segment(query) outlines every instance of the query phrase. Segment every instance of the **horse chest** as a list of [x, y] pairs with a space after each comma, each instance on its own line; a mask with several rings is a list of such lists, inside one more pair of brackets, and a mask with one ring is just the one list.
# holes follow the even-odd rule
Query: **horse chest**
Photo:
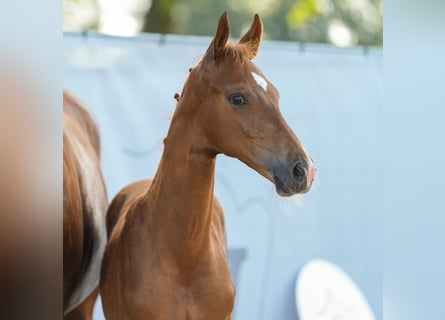
[[192, 289], [193, 297], [192, 302], [189, 306], [188, 313], [190, 320], [195, 319], [222, 319], [220, 320], [230, 319], [233, 309], [235, 297], [235, 288], [230, 278], [219, 279], [211, 278], [206, 279], [204, 276], [201, 283]]
[[142, 315], [151, 315], [153, 319], [178, 320], [229, 320], [232, 313], [235, 296], [235, 289], [229, 275], [221, 277], [214, 277], [204, 276], [194, 279], [192, 284], [185, 286], [180, 284], [169, 276], [165, 277], [161, 275], [153, 274], [150, 280], [136, 292], [133, 292], [132, 297], [128, 297], [128, 302], [137, 304], [129, 308], [137, 312], [133, 317], [135, 319], [143, 318]]
[[[118, 259], [114, 265], [120, 265], [120, 268], [107, 270], [104, 274], [115, 275], [107, 279], [107, 285], [111, 286], [118, 285], [113, 292], [113, 298], [108, 300], [121, 305], [117, 309], [127, 311], [127, 317], [121, 319], [193, 320], [228, 320], [233, 310], [235, 295], [235, 289], [227, 262], [221, 256], [217, 259], [212, 255], [199, 260], [195, 267], [189, 268], [175, 264], [170, 255], [164, 252], [161, 259], [155, 254], [147, 256], [148, 251], [132, 249]], [[123, 269], [128, 270], [124, 272], [117, 271]], [[151, 249], [148, 252], [154, 252], [157, 250]]]

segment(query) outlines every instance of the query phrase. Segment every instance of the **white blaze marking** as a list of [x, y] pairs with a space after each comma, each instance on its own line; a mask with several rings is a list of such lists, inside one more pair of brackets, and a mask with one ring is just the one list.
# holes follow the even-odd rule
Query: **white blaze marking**
[[95, 229], [94, 234], [93, 252], [91, 258], [87, 271], [70, 298], [66, 310], [63, 311], [65, 315], [79, 305], [84, 299], [88, 297], [98, 284], [99, 282], [102, 258], [104, 253], [107, 239], [106, 226], [106, 206], [107, 200], [105, 191], [102, 187], [102, 177], [95, 159], [91, 157], [91, 153], [73, 133], [68, 131], [71, 129], [68, 127], [64, 129], [71, 134], [67, 135], [73, 147], [74, 152], [80, 164], [80, 173], [82, 177], [83, 195], [86, 199], [87, 205], [92, 214], [92, 218]]
[[252, 75], [254, 79], [261, 88], [265, 91], [267, 91], [267, 81], [261, 76], [254, 72], [251, 72]]

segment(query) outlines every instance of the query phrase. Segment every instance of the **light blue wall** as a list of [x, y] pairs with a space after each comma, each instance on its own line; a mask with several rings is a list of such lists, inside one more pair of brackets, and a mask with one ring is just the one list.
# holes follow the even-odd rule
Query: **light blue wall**
[[[281, 111], [315, 161], [318, 169], [317, 183], [311, 192], [305, 196], [300, 207], [276, 196], [272, 185], [258, 174], [235, 159], [219, 156], [217, 164], [216, 192], [225, 209], [228, 227], [229, 249], [242, 249], [246, 255], [240, 266], [237, 281], [237, 299], [234, 319], [296, 319], [294, 285], [299, 268], [310, 259], [321, 258], [330, 260], [345, 270], [363, 291], [378, 318], [382, 319], [381, 218], [376, 202], [381, 196], [379, 186], [383, 178], [381, 168], [385, 160], [381, 155], [377, 156], [379, 149], [377, 136], [382, 114], [382, 75], [380, 50], [338, 49], [322, 45], [308, 45], [303, 48], [297, 44], [265, 42], [256, 63], [281, 93]], [[193, 66], [207, 47], [209, 38], [169, 36], [160, 43], [157, 34], [135, 39], [125, 39], [67, 34], [65, 38], [65, 85], [83, 99], [94, 111], [101, 127], [103, 147], [103, 165], [110, 197], [129, 182], [154, 175], [161, 154], [162, 140], [166, 133], [175, 104], [173, 93], [180, 92], [189, 67]]]

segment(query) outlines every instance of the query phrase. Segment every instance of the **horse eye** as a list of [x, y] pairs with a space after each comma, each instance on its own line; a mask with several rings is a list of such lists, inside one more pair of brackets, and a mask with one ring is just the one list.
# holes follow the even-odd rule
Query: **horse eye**
[[239, 93], [234, 93], [236, 94], [232, 94], [228, 99], [231, 104], [236, 105], [245, 105], [247, 104], [247, 100], [245, 96]]

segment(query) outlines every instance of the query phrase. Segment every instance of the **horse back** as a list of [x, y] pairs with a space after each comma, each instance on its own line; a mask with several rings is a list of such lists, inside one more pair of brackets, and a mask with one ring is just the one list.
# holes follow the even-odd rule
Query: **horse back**
[[126, 214], [128, 210], [129, 205], [135, 201], [150, 188], [151, 180], [147, 179], [143, 179], [132, 183], [123, 188], [113, 199], [108, 209], [106, 218], [107, 226], [107, 233], [109, 238], [112, 232], [117, 224], [120, 218]]

